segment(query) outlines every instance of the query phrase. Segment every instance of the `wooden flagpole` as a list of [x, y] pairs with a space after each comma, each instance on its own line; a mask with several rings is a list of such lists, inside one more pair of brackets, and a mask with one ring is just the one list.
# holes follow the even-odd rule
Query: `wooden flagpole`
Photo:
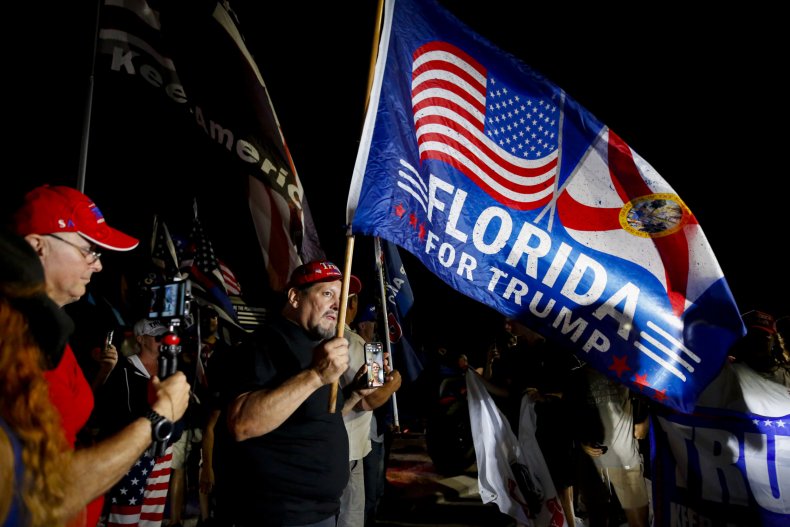
[[[353, 256], [354, 238], [349, 224], [348, 228], [345, 259], [337, 328], [337, 337], [343, 337], [344, 333], [348, 294]], [[367, 113], [374, 76], [379, 44], [383, 14], [384, 0], [378, 0], [377, 13], [370, 63], [369, 66], [369, 72], [363, 116]], [[335, 413], [338, 387], [338, 380], [331, 385], [331, 390], [329, 404], [329, 413]]]
[[[337, 337], [344, 337], [344, 332], [347, 308], [348, 291], [350, 282], [351, 270], [353, 256], [354, 236], [349, 233], [347, 236], [346, 253], [343, 271], [343, 276], [336, 334]], [[335, 413], [338, 387], [338, 381], [333, 381], [331, 388], [329, 407], [329, 413]]]

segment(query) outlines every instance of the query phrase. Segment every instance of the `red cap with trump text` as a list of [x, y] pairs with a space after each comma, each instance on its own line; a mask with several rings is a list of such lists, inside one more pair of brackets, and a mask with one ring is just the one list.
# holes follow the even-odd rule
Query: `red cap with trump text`
[[764, 331], [770, 334], [776, 333], [775, 320], [772, 314], [757, 310], [753, 310], [742, 314], [742, 319], [748, 330], [757, 329]]
[[333, 263], [327, 260], [317, 260], [302, 265], [298, 267], [292, 272], [291, 277], [288, 283], [288, 287], [302, 288], [317, 283], [335, 281], [342, 281], [343, 276], [339, 268]]

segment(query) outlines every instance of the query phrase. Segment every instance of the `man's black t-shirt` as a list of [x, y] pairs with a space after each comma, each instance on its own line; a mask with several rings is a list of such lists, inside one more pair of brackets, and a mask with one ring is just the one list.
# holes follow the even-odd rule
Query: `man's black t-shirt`
[[217, 427], [214, 457], [214, 467], [223, 514], [232, 516], [238, 525], [303, 525], [317, 522], [336, 514], [339, 508], [339, 500], [348, 480], [348, 439], [340, 410], [344, 403], [342, 391], [338, 391], [335, 414], [328, 411], [331, 386], [326, 385], [316, 391], [278, 428], [264, 435], [239, 442], [233, 441], [224, 425], [226, 405], [240, 394], [263, 388], [274, 388], [311, 365], [314, 348], [321, 343], [314, 340], [298, 325], [279, 317], [233, 351], [233, 362], [223, 362], [223, 369], [232, 368], [232, 372], [224, 372], [224, 386], [220, 388], [220, 400], [223, 410]]

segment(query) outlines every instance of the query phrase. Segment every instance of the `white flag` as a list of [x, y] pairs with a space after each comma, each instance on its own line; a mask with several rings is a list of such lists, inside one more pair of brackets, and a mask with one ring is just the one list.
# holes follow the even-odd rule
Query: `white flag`
[[484, 503], [495, 502], [502, 512], [531, 527], [567, 527], [562, 509], [547, 467], [535, 437], [535, 416], [534, 405], [526, 395], [522, 401], [518, 440], [513, 433], [507, 420], [486, 389], [483, 380], [470, 370], [466, 375], [467, 395], [471, 426], [476, 432], [473, 436], [477, 463], [479, 492]]

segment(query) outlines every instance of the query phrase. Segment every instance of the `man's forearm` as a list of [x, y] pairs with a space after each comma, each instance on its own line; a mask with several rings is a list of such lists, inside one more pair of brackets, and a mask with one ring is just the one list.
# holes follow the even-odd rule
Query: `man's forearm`
[[273, 390], [259, 390], [243, 394], [230, 404], [227, 424], [236, 441], [240, 441], [266, 434], [277, 428], [314, 392], [321, 387], [323, 383], [318, 373], [311, 369], [307, 369], [294, 376]]
[[347, 395], [344, 389], [344, 400], [345, 400], [342, 412], [344, 416], [361, 404], [364, 399], [357, 391], [350, 391]]
[[151, 425], [150, 421], [144, 418], [139, 418], [114, 435], [90, 447], [78, 449], [74, 452], [67, 474], [69, 485], [60, 513], [64, 520], [72, 517], [93, 500], [109, 491], [111, 487], [121, 479], [141, 456], [152, 442]]
[[400, 382], [391, 381], [393, 382], [387, 382], [381, 387], [377, 389], [371, 394], [366, 396], [359, 403], [359, 407], [364, 410], [371, 411], [383, 405], [400, 386]]

